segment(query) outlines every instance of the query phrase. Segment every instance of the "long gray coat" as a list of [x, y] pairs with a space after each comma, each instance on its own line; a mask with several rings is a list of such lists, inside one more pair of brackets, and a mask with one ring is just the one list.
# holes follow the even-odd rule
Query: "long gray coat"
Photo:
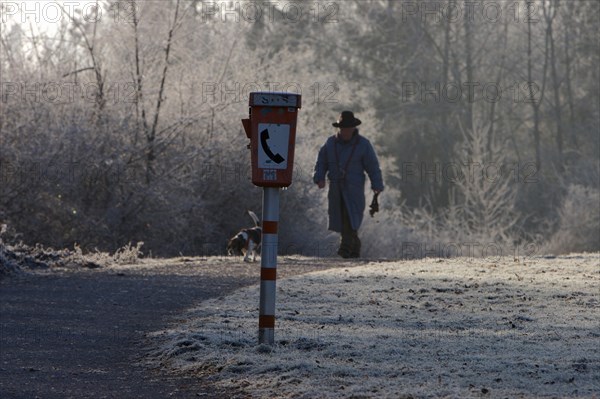
[[[341, 232], [342, 228], [342, 199], [348, 210], [353, 230], [358, 230], [362, 222], [365, 208], [365, 197], [364, 193], [365, 179], [365, 170], [371, 182], [371, 189], [380, 191], [384, 190], [382, 175], [376, 154], [369, 140], [358, 134], [358, 130], [349, 142], [345, 142], [336, 135], [329, 137], [326, 142], [319, 151], [314, 171], [313, 182], [325, 181], [326, 174], [330, 182], [328, 196], [329, 230]], [[347, 170], [343, 179], [343, 170]]]

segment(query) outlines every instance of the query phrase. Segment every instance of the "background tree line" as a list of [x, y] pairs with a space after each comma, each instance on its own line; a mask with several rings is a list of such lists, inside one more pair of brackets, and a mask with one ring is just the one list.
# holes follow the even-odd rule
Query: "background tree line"
[[250, 183], [248, 143], [239, 120], [246, 116], [249, 90], [285, 90], [303, 93], [297, 141], [295, 183], [282, 194], [280, 252], [319, 256], [334, 255], [337, 237], [326, 232], [325, 197], [312, 183], [312, 168], [318, 148], [333, 131], [330, 124], [343, 109], [352, 109], [364, 122], [361, 131], [374, 142], [381, 159], [387, 186], [380, 215], [366, 221], [362, 232], [367, 256], [466, 255], [465, 245], [508, 254], [511, 249], [530, 253], [599, 250], [600, 234], [599, 40], [599, 5], [593, 1], [415, 1], [273, 2], [266, 6], [258, 2], [148, 1], [108, 1], [72, 10], [61, 7], [61, 16], [48, 31], [3, 5], [0, 58], [2, 92], [0, 118], [1, 220], [20, 232], [25, 242], [113, 251], [129, 242], [143, 241], [145, 252], [163, 256], [223, 254], [227, 238], [249, 222], [245, 209], [261, 210], [261, 190]]

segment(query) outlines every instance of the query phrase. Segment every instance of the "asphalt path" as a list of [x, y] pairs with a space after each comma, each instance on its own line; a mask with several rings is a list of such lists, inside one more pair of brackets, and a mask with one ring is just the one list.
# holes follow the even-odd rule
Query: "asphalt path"
[[[225, 398], [246, 398], [245, 392], [218, 390], [207, 381], [195, 376], [170, 375], [162, 370], [151, 370], [142, 365], [145, 335], [177, 322], [177, 317], [187, 308], [205, 299], [222, 296], [240, 287], [257, 283], [260, 276], [260, 263], [248, 264], [233, 260], [214, 261], [197, 259], [159, 262], [142, 266], [94, 269], [76, 268], [72, 269], [35, 271], [23, 276], [5, 278], [0, 281], [0, 398]], [[314, 262], [310, 264], [291, 264], [279, 271], [283, 276], [297, 274], [324, 268]]]

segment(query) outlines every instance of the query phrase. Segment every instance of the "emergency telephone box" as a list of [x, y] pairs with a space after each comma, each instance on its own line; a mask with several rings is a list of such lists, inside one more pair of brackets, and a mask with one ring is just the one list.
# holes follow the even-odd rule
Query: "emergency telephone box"
[[251, 92], [249, 98], [249, 119], [241, 119], [246, 133], [250, 141], [252, 172], [252, 181], [254, 185], [262, 187], [288, 187], [292, 182], [295, 141], [298, 109], [301, 108], [301, 95], [287, 92]]

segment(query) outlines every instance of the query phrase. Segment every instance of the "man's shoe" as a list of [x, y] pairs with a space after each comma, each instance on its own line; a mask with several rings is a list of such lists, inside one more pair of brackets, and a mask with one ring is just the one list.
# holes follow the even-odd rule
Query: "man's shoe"
[[351, 254], [349, 252], [341, 250], [340, 248], [337, 252], [338, 255], [345, 259], [350, 258], [351, 258]]

